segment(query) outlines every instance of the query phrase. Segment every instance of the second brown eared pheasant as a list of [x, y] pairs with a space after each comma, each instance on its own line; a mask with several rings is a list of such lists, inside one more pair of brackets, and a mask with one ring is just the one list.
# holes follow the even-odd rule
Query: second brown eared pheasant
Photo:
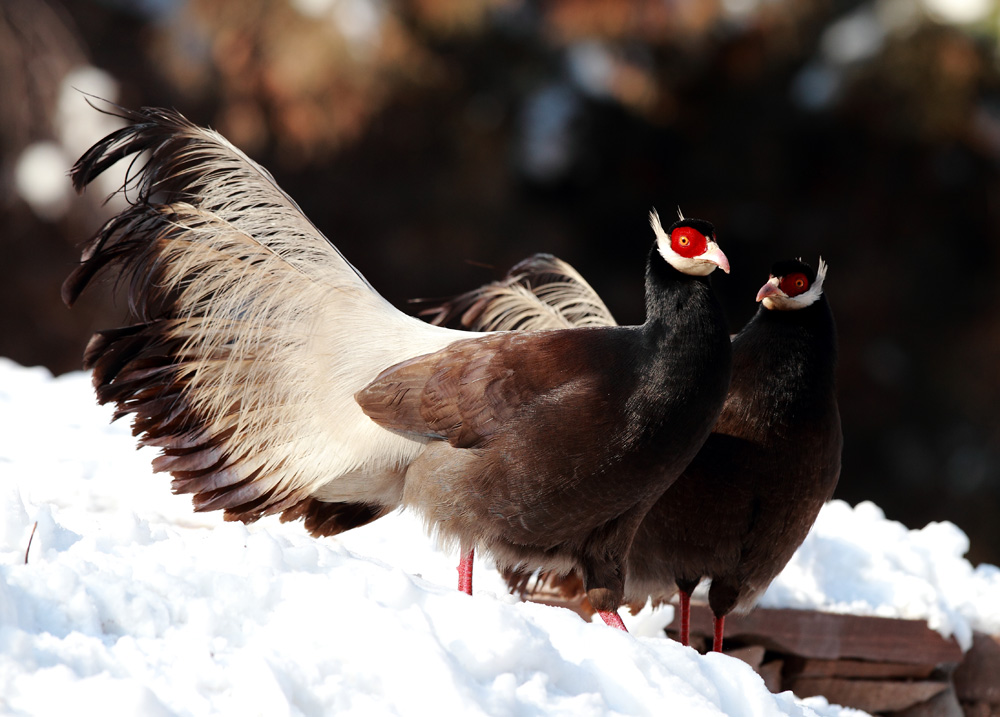
[[726, 614], [749, 610], [786, 565], [806, 537], [824, 503], [832, 497], [841, 469], [842, 433], [835, 387], [837, 348], [835, 323], [824, 289], [827, 267], [821, 258], [817, 271], [798, 259], [777, 262], [756, 297], [761, 307], [733, 340], [733, 375], [730, 391], [716, 427], [694, 461], [646, 517], [638, 533], [629, 560], [629, 593], [668, 600], [675, 584], [680, 592], [682, 641], [687, 642], [690, 595], [703, 578], [712, 580], [707, 597], [715, 619], [713, 649], [721, 652]]
[[[821, 259], [817, 272], [799, 260], [777, 262], [756, 297], [761, 308], [733, 340], [733, 373], [728, 397], [715, 428], [691, 464], [650, 510], [641, 523], [629, 555], [625, 597], [632, 605], [665, 601], [680, 592], [682, 642], [687, 645], [690, 595], [703, 578], [710, 578], [709, 603], [715, 617], [713, 649], [721, 651], [725, 617], [731, 610], [748, 610], [787, 563], [806, 536], [822, 505], [831, 497], [840, 472], [842, 437], [835, 390], [836, 334], [832, 313], [824, 292], [826, 265]], [[475, 328], [535, 330], [583, 323], [613, 325], [615, 321], [595, 292], [572, 267], [551, 256], [536, 255], [512, 268], [507, 277], [426, 311], [437, 323]], [[578, 576], [549, 573], [534, 580], [525, 570], [507, 574], [513, 591], [578, 600]]]
[[94, 235], [62, 291], [69, 305], [100, 271], [110, 271], [127, 293], [133, 324], [96, 333], [84, 354], [100, 401], [117, 405], [116, 418], [130, 414], [140, 443], [162, 449], [153, 467], [172, 474], [174, 491], [192, 494], [196, 510], [224, 510], [226, 519], [252, 521], [270, 513], [301, 520], [314, 535], [331, 535], [370, 522], [404, 505], [418, 511], [445, 542], [459, 545], [465, 558], [483, 547], [503, 566], [533, 570], [580, 570], [593, 605], [613, 624], [623, 598], [625, 558], [642, 517], [698, 451], [722, 407], [730, 375], [730, 342], [708, 277], [716, 267], [730, 269], [708, 222], [684, 219], [665, 229], [653, 214], [654, 237], [646, 269], [647, 320], [640, 326], [476, 334], [428, 325], [390, 306], [261, 168], [219, 135], [164, 109], [137, 112], [119, 110], [129, 125], [98, 142], [74, 166], [71, 179], [80, 190], [118, 160], [136, 156], [127, 189], [131, 205]]

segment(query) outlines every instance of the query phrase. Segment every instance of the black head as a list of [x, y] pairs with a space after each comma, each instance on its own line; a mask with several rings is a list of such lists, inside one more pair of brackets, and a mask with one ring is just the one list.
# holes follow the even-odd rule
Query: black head
[[682, 217], [668, 228], [667, 233], [672, 234], [677, 228], [688, 227], [694, 229], [712, 241], [716, 240], [714, 225], [706, 220]]
[[827, 271], [827, 265], [820, 257], [818, 270], [813, 270], [811, 266], [798, 259], [780, 261], [775, 263], [771, 270], [769, 279], [759, 291], [756, 298], [767, 310], [795, 310], [807, 307], [818, 301], [823, 294], [823, 285]]

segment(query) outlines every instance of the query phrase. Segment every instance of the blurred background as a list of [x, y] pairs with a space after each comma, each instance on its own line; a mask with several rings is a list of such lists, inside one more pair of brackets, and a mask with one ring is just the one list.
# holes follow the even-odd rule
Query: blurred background
[[646, 214], [654, 205], [668, 218], [676, 208], [714, 222], [735, 273], [715, 280], [735, 332], [755, 311], [754, 296], [776, 258], [824, 256], [831, 268], [826, 287], [840, 331], [840, 398], [846, 445], [838, 496], [853, 503], [869, 498], [910, 527], [951, 519], [971, 536], [970, 560], [1000, 564], [1000, 298], [997, 288], [1000, 184], [1000, 11], [995, 0], [155, 0], [0, 0], [0, 356], [62, 372], [76, 370], [89, 333], [122, 320], [111, 291], [90, 291], [71, 313], [59, 301], [59, 285], [78, 257], [77, 246], [119, 206], [114, 177], [79, 198], [72, 194], [65, 171], [90, 144], [119, 125], [88, 107], [84, 92], [129, 106], [170, 106], [222, 133], [269, 169], [312, 219], [389, 300], [404, 308], [409, 298], [446, 296], [496, 278], [530, 252], [551, 251], [581, 269], [623, 324], [642, 321], [644, 260], [651, 240]]

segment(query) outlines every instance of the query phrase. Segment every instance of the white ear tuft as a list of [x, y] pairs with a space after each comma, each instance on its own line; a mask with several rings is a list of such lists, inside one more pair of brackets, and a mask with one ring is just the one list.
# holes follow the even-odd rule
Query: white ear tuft
[[650, 211], [649, 219], [650, 224], [654, 232], [657, 242], [669, 241], [669, 239], [662, 226], [660, 218], [656, 209], [655, 208]]
[[793, 297], [791, 301], [795, 304], [797, 308], [811, 305], [819, 299], [823, 293], [823, 286], [827, 271], [827, 264], [820, 256], [815, 280], [806, 292], [798, 296]]
[[683, 221], [685, 218], [678, 204], [677, 209], [678, 220]]
[[800, 309], [810, 306], [820, 299], [823, 294], [823, 286], [828, 266], [820, 256], [815, 280], [806, 292], [795, 296], [770, 296], [763, 299], [763, 305], [770, 310], [793, 310]]
[[828, 268], [828, 264], [824, 261], [822, 257], [819, 257], [816, 279], [813, 286], [819, 286], [821, 289], [826, 276]]

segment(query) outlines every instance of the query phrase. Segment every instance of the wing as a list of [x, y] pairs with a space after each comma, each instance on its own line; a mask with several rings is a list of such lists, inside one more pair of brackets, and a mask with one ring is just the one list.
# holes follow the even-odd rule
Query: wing
[[[85, 365], [92, 370], [99, 401], [117, 403], [117, 417], [134, 413], [133, 430], [142, 443], [163, 448], [153, 467], [173, 473], [175, 491], [193, 493], [197, 510], [225, 509], [228, 519], [252, 520], [264, 514], [292, 510], [327, 484], [348, 473], [396, 471], [421, 450], [421, 441], [382, 430], [366, 418], [352, 397], [385, 367], [438, 349], [470, 334], [433, 327], [398, 311], [382, 298], [276, 184], [270, 174], [213, 131], [197, 127], [173, 111], [147, 109], [140, 112], [120, 111], [131, 124], [98, 142], [73, 166], [72, 180], [79, 191], [119, 159], [136, 155], [123, 191], [130, 194], [131, 206], [104, 226], [84, 249], [82, 262], [64, 283], [63, 297], [69, 305], [102, 269], [112, 270], [125, 290], [136, 325], [97, 333], [86, 348]], [[377, 502], [356, 479], [357, 493], [347, 502]], [[363, 520], [361, 515], [346, 517], [345, 524]]]
[[539, 330], [591, 326], [613, 326], [617, 324], [607, 307], [595, 291], [571, 265], [549, 254], [535, 254], [514, 266], [503, 279], [483, 286], [421, 311], [433, 324], [482, 331]]
[[457, 448], [481, 448], [499, 431], [511, 430], [510, 421], [531, 411], [540, 423], [545, 415], [588, 421], [587, 407], [604, 406], [603, 399], [615, 354], [608, 351], [607, 338], [602, 331], [555, 331], [537, 332], [505, 332], [454, 343], [433, 355], [418, 357], [385, 370], [355, 397], [364, 412], [378, 424], [393, 431], [429, 438], [444, 439]]

